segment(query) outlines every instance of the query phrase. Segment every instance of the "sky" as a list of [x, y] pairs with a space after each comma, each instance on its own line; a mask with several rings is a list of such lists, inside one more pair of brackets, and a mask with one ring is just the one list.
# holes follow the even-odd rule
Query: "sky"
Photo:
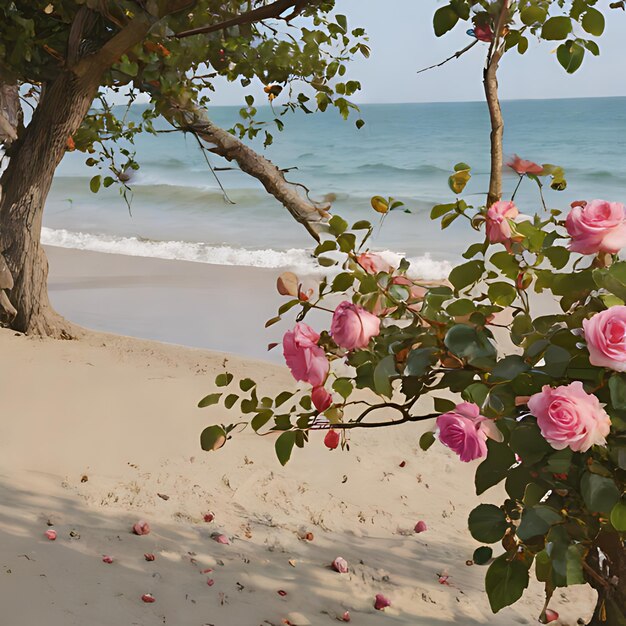
[[[464, 56], [442, 67], [418, 75], [417, 70], [441, 61], [472, 41], [463, 28], [439, 38], [435, 37], [432, 26], [432, 17], [436, 9], [447, 2], [437, 0], [336, 0], [337, 11], [348, 17], [350, 27], [363, 26], [368, 32], [372, 53], [369, 59], [359, 58], [350, 64], [347, 77], [362, 81], [362, 91], [352, 99], [360, 103], [471, 101], [483, 99], [481, 76], [487, 44], [479, 44]], [[602, 54], [597, 58], [587, 53], [581, 68], [573, 75], [568, 75], [560, 66], [553, 51], [559, 45], [531, 40], [528, 52], [522, 56], [515, 51], [507, 53], [499, 71], [500, 93], [502, 99], [529, 99], [616, 96], [626, 96], [626, 80], [623, 67], [624, 57], [623, 41], [626, 30], [626, 12], [611, 9], [608, 13], [606, 32], [598, 41]], [[243, 101], [241, 88], [236, 85], [222, 84], [212, 98], [215, 105], [240, 105]], [[599, 0], [598, 8], [605, 8], [611, 0]], [[262, 97], [260, 87], [256, 92]]]

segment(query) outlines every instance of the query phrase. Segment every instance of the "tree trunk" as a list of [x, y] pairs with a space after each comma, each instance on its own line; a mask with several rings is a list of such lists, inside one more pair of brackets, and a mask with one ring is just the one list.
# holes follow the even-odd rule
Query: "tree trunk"
[[589, 626], [626, 626], [626, 548], [620, 534], [616, 532], [604, 532], [599, 535], [595, 545], [603, 552], [602, 562], [596, 547], [591, 550], [586, 562], [587, 571], [591, 573], [588, 577], [591, 586], [595, 588], [598, 593], [598, 601]]
[[487, 208], [501, 199], [502, 193], [503, 144], [504, 125], [498, 93], [497, 71], [502, 52], [495, 51], [484, 71], [484, 88], [490, 116], [491, 129], [490, 140], [491, 144], [490, 157], [490, 178], [487, 202]]
[[70, 71], [65, 71], [53, 82], [44, 87], [41, 99], [28, 126], [12, 147], [8, 166], [0, 180], [2, 195], [0, 199], [0, 250], [16, 283], [9, 296], [18, 313], [10, 326], [21, 332], [62, 338], [71, 336], [71, 325], [51, 308], [47, 291], [48, 262], [40, 243], [43, 210], [55, 170], [65, 153], [67, 141], [79, 127], [97, 92], [97, 82], [80, 79]]

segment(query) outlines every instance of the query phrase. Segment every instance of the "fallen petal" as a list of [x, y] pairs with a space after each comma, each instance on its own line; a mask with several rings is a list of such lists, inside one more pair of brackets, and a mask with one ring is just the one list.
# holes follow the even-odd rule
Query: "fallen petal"
[[203, 515], [204, 522], [211, 523], [215, 518], [214, 514], [210, 512], [207, 513]]
[[207, 580], [207, 585], [211, 587], [212, 586], [214, 585], [215, 580], [210, 578], [208, 579]]
[[105, 555], [102, 559], [103, 562], [109, 564], [113, 563], [113, 559], [111, 556]]
[[376, 610], [382, 610], [387, 607], [391, 606], [391, 601], [382, 594], [377, 594], [375, 598], [375, 602], [374, 606]]
[[142, 595], [141, 599], [142, 599], [143, 602], [148, 603], [153, 603], [157, 600], [149, 593]]
[[50, 529], [45, 532], [45, 536], [51, 541], [52, 541], [56, 540], [57, 536], [57, 532], [55, 530], [51, 529]]
[[145, 560], [150, 562], [155, 560], [155, 555], [151, 553], [145, 553], [144, 556]]
[[427, 530], [427, 526], [425, 522], [421, 520], [416, 524], [414, 529], [415, 533], [419, 533], [423, 532]]
[[277, 591], [278, 594], [283, 597], [287, 595], [287, 592], [281, 589]]
[[350, 622], [351, 620], [350, 614], [349, 611], [345, 611], [341, 618], [342, 621], [345, 622]]
[[399, 465], [400, 468], [404, 468], [406, 465], [406, 461], [402, 461]]
[[544, 623], [549, 623], [555, 621], [559, 618], [559, 614], [555, 611], [550, 609], [546, 609], [545, 614], [545, 618], [546, 622]]
[[231, 544], [229, 539], [226, 535], [222, 534], [217, 534], [212, 537], [215, 542], [222, 544], [227, 545]]
[[348, 564], [346, 560], [341, 557], [337, 557], [332, 563], [332, 566], [334, 570], [340, 573], [348, 573]]
[[140, 520], [133, 525], [132, 530], [134, 534], [139, 535], [146, 535], [150, 533], [150, 526], [148, 522], [144, 520]]

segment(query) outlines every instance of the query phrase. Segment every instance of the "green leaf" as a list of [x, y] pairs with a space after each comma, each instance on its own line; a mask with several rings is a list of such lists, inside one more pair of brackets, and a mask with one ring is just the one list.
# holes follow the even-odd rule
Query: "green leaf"
[[442, 216], [456, 209], [457, 203], [451, 203], [449, 204], [442, 204], [433, 206], [429, 217], [433, 220], [437, 219]]
[[351, 394], [353, 390], [353, 385], [351, 379], [347, 378], [337, 378], [332, 384], [333, 390], [340, 394], [346, 400]]
[[491, 558], [492, 558], [493, 552], [492, 548], [488, 546], [481, 546], [474, 551], [472, 561], [477, 565], [486, 565]]
[[329, 225], [330, 231], [333, 235], [338, 236], [347, 230], [348, 224], [344, 219], [337, 215], [334, 215], [329, 221]]
[[228, 386], [233, 379], [233, 375], [231, 373], [225, 372], [216, 376], [215, 381], [216, 386], [221, 387]]
[[435, 360], [434, 356], [438, 351], [438, 349], [433, 347], [412, 349], [407, 358], [404, 373], [407, 376], [413, 376], [422, 377], [429, 369]]
[[502, 282], [496, 282], [490, 284], [488, 288], [488, 296], [493, 303], [503, 307], [507, 307], [514, 302], [517, 297], [517, 292], [514, 286], [508, 283]]
[[224, 404], [227, 409], [231, 409], [237, 401], [238, 399], [238, 395], [236, 394], [230, 394], [224, 399]]
[[571, 41], [561, 44], [557, 49], [557, 58], [559, 62], [566, 71], [571, 74], [578, 70], [582, 63], [584, 58], [585, 50], [581, 45]]
[[437, 37], [439, 37], [451, 30], [455, 26], [459, 19], [459, 17], [451, 6], [447, 5], [438, 9], [435, 13], [433, 19], [434, 31]]
[[477, 496], [506, 478], [508, 471], [515, 462], [515, 455], [505, 443], [500, 443], [489, 439], [487, 442], [488, 454], [484, 461], [478, 466], [475, 476], [475, 484]]
[[570, 17], [566, 16], [556, 16], [548, 19], [544, 24], [542, 28], [541, 35], [542, 38], [548, 40], [564, 40], [572, 31], [572, 25]]
[[595, 36], [600, 36], [603, 34], [605, 27], [605, 19], [603, 14], [598, 10], [592, 7], [589, 7], [583, 16], [581, 22], [583, 29], [588, 33]]
[[368, 230], [372, 228], [372, 226], [370, 222], [366, 220], [362, 220], [355, 222], [352, 227], [352, 230]]
[[477, 260], [473, 260], [457, 266], [450, 272], [449, 279], [458, 292], [468, 286], [472, 285], [478, 281], [482, 276], [484, 271], [484, 262]]
[[91, 192], [96, 193], [99, 191], [101, 184], [101, 176], [99, 175], [95, 175], [97, 176], [92, 177], [90, 181], [89, 185]]
[[333, 292], [343, 292], [350, 288], [353, 285], [355, 278], [354, 274], [345, 272], [336, 275], [332, 283], [332, 288]]
[[239, 386], [242, 391], [246, 392], [250, 390], [256, 386], [256, 385], [255, 381], [249, 378], [244, 378], [246, 379], [242, 379], [239, 383]]
[[226, 438], [226, 434], [224, 430], [221, 426], [215, 425], [206, 428], [202, 431], [200, 441], [202, 450], [211, 451], [219, 449], [223, 444]]
[[528, 568], [524, 562], [515, 558], [511, 559], [506, 553], [494, 560], [487, 571], [485, 582], [485, 587], [492, 611], [496, 613], [503, 608], [512, 604], [519, 600], [529, 583], [529, 575]]
[[425, 431], [421, 436], [419, 440], [419, 445], [422, 450], [426, 451], [432, 446], [435, 441], [435, 434], [431, 431]]
[[204, 397], [198, 404], [198, 408], [204, 408], [218, 403], [222, 395], [221, 393], [213, 393]]
[[605, 477], [589, 472], [585, 472], [581, 480], [581, 492], [585, 503], [590, 511], [594, 512], [607, 513], [611, 512], [616, 503], [618, 502], [620, 495], [619, 491], [613, 479]]
[[525, 465], [533, 465], [545, 457], [552, 449], [550, 445], [541, 434], [541, 433], [535, 422], [525, 420], [512, 431], [510, 439], [510, 446], [514, 452], [518, 454]]
[[544, 505], [538, 505], [529, 508], [525, 508], [522, 514], [521, 522], [517, 530], [517, 536], [523, 541], [527, 541], [533, 537], [546, 534], [552, 525], [562, 522], [562, 517], [556, 510]]
[[435, 412], [442, 414], [452, 411], [456, 410], [456, 403], [452, 401], [447, 399], [440, 398], [434, 397], [434, 408]]
[[542, 23], [545, 19], [547, 15], [547, 12], [545, 8], [534, 5], [531, 5], [526, 7], [521, 10], [520, 15], [521, 20], [525, 25], [529, 26], [536, 23]]
[[611, 403], [614, 409], [621, 410], [626, 410], [626, 381], [623, 374], [614, 374], [609, 380], [608, 386], [610, 391]]
[[456, 171], [455, 174], [451, 175], [448, 180], [448, 184], [451, 190], [456, 194], [462, 193], [471, 178], [471, 174], [469, 169], [465, 170]]
[[512, 380], [521, 373], [528, 371], [530, 367], [524, 360], [522, 356], [518, 355], [509, 355], [498, 361], [491, 373], [493, 378], [504, 381], [507, 380]]
[[468, 527], [473, 538], [482, 543], [494, 543], [500, 541], [509, 527], [509, 523], [506, 518], [505, 513], [497, 506], [490, 504], [481, 504], [470, 512], [468, 520]]
[[254, 431], [257, 432], [264, 426], [268, 423], [274, 413], [270, 410], [263, 410], [258, 413], [254, 416], [250, 422], [250, 424]]
[[622, 532], [626, 532], [626, 500], [622, 499], [621, 501], [617, 502], [611, 511], [610, 517], [610, 521], [613, 527], [618, 531]]
[[279, 436], [275, 443], [275, 449], [277, 457], [282, 466], [284, 467], [289, 460], [296, 440], [296, 431], [286, 431]]
[[391, 397], [393, 390], [390, 378], [397, 376], [397, 373], [395, 367], [395, 360], [393, 355], [388, 355], [379, 362], [375, 367], [373, 376], [375, 391], [380, 395], [388, 397]]
[[293, 393], [288, 391], [283, 391], [285, 392], [282, 392], [276, 397], [275, 402], [275, 406], [278, 407], [285, 403], [288, 400], [294, 395]]
[[605, 289], [626, 302], [626, 262], [621, 261], [613, 264], [610, 268], [604, 269], [595, 269], [593, 272], [593, 279], [597, 286]]
[[495, 348], [483, 330], [478, 330], [474, 327], [462, 324], [457, 324], [449, 329], [445, 337], [444, 342], [446, 346], [452, 353], [461, 358], [467, 359], [468, 363], [478, 366], [483, 365], [494, 358], [496, 354]]

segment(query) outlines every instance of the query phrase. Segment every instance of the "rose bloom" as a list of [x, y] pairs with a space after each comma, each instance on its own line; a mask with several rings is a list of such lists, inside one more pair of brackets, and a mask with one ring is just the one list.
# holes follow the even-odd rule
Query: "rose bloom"
[[601, 200], [592, 200], [583, 206], [577, 205], [572, 208], [566, 219], [566, 229], [572, 239], [569, 245], [571, 251], [583, 254], [594, 254], [601, 252], [614, 254], [620, 251], [626, 244], [626, 216], [623, 203], [609, 202]]
[[479, 41], [488, 42], [492, 42], [494, 35], [490, 25], [486, 24], [484, 25], [476, 25], [474, 28], [474, 35]]
[[526, 174], [535, 174], [537, 175], [543, 173], [543, 167], [532, 161], [521, 159], [518, 155], [514, 155], [514, 157], [507, 164], [507, 166], [514, 170], [517, 174], [521, 175]]
[[504, 243], [505, 247], [510, 248], [510, 241], [512, 233], [510, 225], [508, 220], [515, 218], [520, 214], [514, 202], [504, 201], [497, 201], [487, 210], [486, 221], [486, 231], [488, 240], [492, 243]]
[[334, 312], [331, 324], [331, 335], [337, 345], [348, 350], [360, 349], [367, 347], [372, 337], [377, 336], [380, 331], [380, 319], [376, 316], [362, 308], [348, 301], [344, 301], [337, 306]]
[[595, 395], [586, 393], [580, 381], [576, 381], [568, 385], [552, 388], [547, 385], [543, 387], [541, 392], [533, 395], [528, 402], [529, 411], [537, 418], [537, 422], [543, 436], [554, 449], [560, 450], [568, 447], [577, 452], [585, 452], [594, 445], [606, 445], [605, 438], [610, 430], [610, 418], [601, 406], [599, 400]]
[[332, 396], [325, 388], [320, 386], [321, 387], [316, 387], [312, 390], [311, 397], [313, 404], [318, 411], [323, 412], [327, 410], [332, 404]]
[[620, 372], [626, 372], [626, 306], [621, 305], [612, 307], [596, 314], [590, 320], [583, 320], [584, 333], [590, 355], [590, 363], [595, 366], [604, 367]]
[[322, 348], [317, 345], [320, 336], [309, 325], [300, 322], [295, 325], [294, 329], [286, 332], [283, 338], [283, 352], [286, 363], [295, 379], [309, 383], [315, 387], [323, 385], [329, 371], [329, 363]]
[[381, 272], [385, 272], [389, 273], [393, 271], [393, 267], [388, 263], [378, 254], [366, 252], [357, 256], [357, 263], [368, 273], [373, 275]]
[[461, 461], [466, 462], [486, 457], [487, 453], [486, 440], [488, 436], [496, 440], [502, 441], [502, 435], [493, 421], [481, 415], [477, 404], [464, 402], [457, 405], [453, 411], [440, 415], [435, 422], [439, 432], [439, 440], [445, 445], [459, 455]]

